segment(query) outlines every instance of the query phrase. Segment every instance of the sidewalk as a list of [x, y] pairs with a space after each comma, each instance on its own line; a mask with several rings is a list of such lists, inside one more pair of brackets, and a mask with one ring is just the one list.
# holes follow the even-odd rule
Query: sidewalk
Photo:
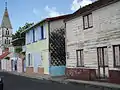
[[93, 85], [102, 87], [115, 88], [119, 88], [119, 90], [120, 90], [120, 85], [119, 84], [115, 84], [103, 82], [92, 81], [88, 81], [78, 80], [71, 79], [68, 79], [64, 81], [68, 81], [69, 83], [76, 84], [80, 84]]
[[[119, 84], [115, 84], [103, 82], [91, 81], [76, 80], [72, 79], [68, 79], [65, 77], [52, 77], [49, 75], [34, 74], [21, 73], [15, 72], [14, 72], [9, 72], [7, 73], [18, 75], [27, 77], [32, 78], [44, 80], [49, 80], [53, 82], [65, 84], [81, 84], [85, 86], [87, 85], [88, 87], [88, 85], [101, 87], [108, 88], [116, 88], [116, 90], [120, 90], [120, 85]], [[4, 72], [6, 72], [5, 70]]]

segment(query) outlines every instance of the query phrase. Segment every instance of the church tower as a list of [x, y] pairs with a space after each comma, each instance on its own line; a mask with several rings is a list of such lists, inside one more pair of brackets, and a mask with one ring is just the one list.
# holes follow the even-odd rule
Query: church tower
[[5, 9], [4, 14], [2, 20], [2, 22], [0, 28], [0, 44], [1, 48], [5, 49], [3, 48], [9, 48], [11, 46], [12, 34], [12, 27], [9, 17], [7, 6], [7, 2], [5, 2]]

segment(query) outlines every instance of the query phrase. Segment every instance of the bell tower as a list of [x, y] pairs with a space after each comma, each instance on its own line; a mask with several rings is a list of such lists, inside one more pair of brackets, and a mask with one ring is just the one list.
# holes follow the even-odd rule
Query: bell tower
[[0, 30], [0, 46], [3, 48], [9, 48], [11, 46], [12, 34], [12, 27], [9, 16], [8, 12], [7, 3], [6, 1], [5, 3], [5, 8], [4, 15], [3, 16], [1, 25]]

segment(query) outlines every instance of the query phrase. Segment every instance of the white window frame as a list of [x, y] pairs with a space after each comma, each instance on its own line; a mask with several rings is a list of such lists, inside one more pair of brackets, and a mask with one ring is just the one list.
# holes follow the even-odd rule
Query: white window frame
[[80, 50], [76, 50], [77, 63], [77, 67], [84, 67], [84, 53], [83, 49], [78, 49]]
[[90, 28], [94, 27], [93, 26], [93, 18], [92, 13], [90, 13], [88, 14], [83, 16], [83, 28], [84, 30]]

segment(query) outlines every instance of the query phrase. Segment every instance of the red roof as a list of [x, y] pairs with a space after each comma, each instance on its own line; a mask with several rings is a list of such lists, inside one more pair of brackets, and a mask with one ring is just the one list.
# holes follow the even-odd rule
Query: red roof
[[2, 53], [4, 54], [0, 55], [0, 60], [1, 60], [7, 56], [9, 53], [10, 55], [9, 49], [7, 49]]
[[46, 20], [51, 21], [62, 19], [65, 19], [67, 17], [71, 15], [72, 14], [68, 14], [66, 15], [59, 16], [48, 18], [44, 19]]
[[21, 33], [23, 33], [38, 25], [42, 22], [48, 21], [46, 22], [50, 21], [54, 21], [57, 20], [64, 19], [72, 14], [66, 14], [68, 15], [63, 15], [54, 17], [46, 18], [39, 22], [30, 27], [24, 31]]

